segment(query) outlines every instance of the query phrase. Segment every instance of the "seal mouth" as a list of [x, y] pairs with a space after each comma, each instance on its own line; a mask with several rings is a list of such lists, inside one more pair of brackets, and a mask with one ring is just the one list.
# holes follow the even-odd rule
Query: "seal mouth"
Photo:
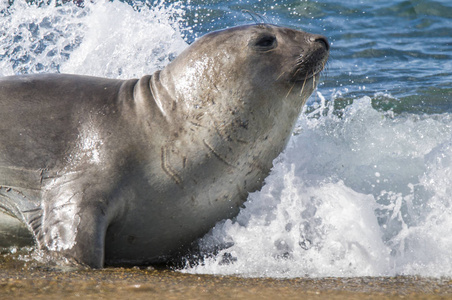
[[303, 82], [319, 75], [324, 70], [327, 60], [328, 56], [328, 52], [324, 52], [319, 55], [315, 54], [308, 57], [299, 56], [295, 65], [295, 69], [292, 74], [291, 81], [294, 82]]
[[[293, 78], [291, 81], [295, 83], [303, 83], [315, 77], [315, 78], [319, 77], [324, 68], [323, 64], [322, 66], [318, 66], [313, 70], [304, 73], [304, 76], [299, 76], [296, 74], [294, 74]], [[297, 72], [300, 73], [302, 72]]]

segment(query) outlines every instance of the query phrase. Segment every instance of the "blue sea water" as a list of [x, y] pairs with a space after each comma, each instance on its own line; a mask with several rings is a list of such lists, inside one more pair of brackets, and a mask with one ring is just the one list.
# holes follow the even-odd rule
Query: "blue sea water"
[[182, 272], [220, 274], [239, 274], [245, 276], [300, 277], [411, 275], [452, 277], [452, 6], [450, 0], [376, 1], [293, 1], [246, 0], [238, 1], [86, 1], [82, 6], [71, 3], [35, 1], [31, 4], [21, 0], [10, 1], [0, 0], [0, 75], [48, 72], [62, 72], [121, 78], [138, 77], [162, 68], [198, 37], [211, 31], [261, 20], [328, 36], [331, 46], [330, 60], [320, 83], [299, 119], [288, 147], [274, 162], [274, 166], [261, 191], [251, 194], [237, 218], [220, 222], [198, 244], [204, 256], [198, 264], [187, 266]]

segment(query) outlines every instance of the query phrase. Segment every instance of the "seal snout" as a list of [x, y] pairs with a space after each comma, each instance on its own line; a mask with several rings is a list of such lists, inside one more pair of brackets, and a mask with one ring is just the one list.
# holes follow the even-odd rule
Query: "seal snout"
[[297, 54], [296, 62], [293, 69], [292, 74], [291, 81], [306, 83], [305, 81], [319, 74], [324, 68], [329, 55], [330, 46], [326, 37], [322, 35], [306, 33], [302, 32], [300, 42], [301, 53]]

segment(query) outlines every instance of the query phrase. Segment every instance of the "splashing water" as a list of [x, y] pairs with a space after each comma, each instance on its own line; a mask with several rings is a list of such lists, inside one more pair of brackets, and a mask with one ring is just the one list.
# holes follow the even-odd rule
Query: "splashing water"
[[[334, 101], [302, 115], [299, 121], [300, 132], [293, 137], [288, 148], [274, 163], [274, 167], [262, 190], [252, 194], [236, 219], [221, 222], [200, 241], [200, 248], [209, 255], [196, 266], [187, 268], [188, 273], [237, 274], [247, 276], [298, 277], [406, 275], [448, 276], [452, 274], [451, 254], [452, 244], [452, 210], [450, 206], [450, 195], [452, 183], [452, 118], [451, 114], [433, 115], [395, 115], [390, 112], [380, 112], [373, 108], [369, 97], [363, 97], [344, 110], [340, 118], [333, 113]], [[209, 254], [218, 251], [215, 256]], [[320, 92], [319, 97], [325, 102]]]
[[[362, 90], [359, 97], [350, 99], [336, 91], [325, 97], [319, 92], [312, 98], [300, 118], [288, 147], [274, 162], [274, 167], [261, 191], [251, 194], [237, 218], [220, 222], [198, 243], [204, 257], [199, 263], [185, 268], [182, 272], [220, 274], [238, 274], [246, 276], [300, 277], [397, 275], [452, 276], [452, 210], [451, 206], [452, 180], [452, 113], [427, 114], [409, 111], [384, 111], [375, 103], [383, 101], [398, 103], [390, 94], [372, 93]], [[11, 5], [6, 1], [0, 2], [0, 75], [52, 72], [63, 72], [119, 78], [138, 77], [162, 68], [185, 48], [184, 33], [192, 30], [184, 21], [185, 7], [178, 2], [166, 5], [163, 0], [155, 5], [137, 2], [134, 6], [119, 2], [87, 1], [83, 8], [71, 3], [60, 5], [29, 5], [23, 0], [17, 0]], [[350, 103], [339, 109], [334, 107], [343, 100]], [[435, 94], [418, 94], [426, 101]], [[447, 99], [436, 106], [448, 107]]]
[[179, 30], [184, 12], [176, 3], [165, 7], [163, 1], [150, 8], [143, 4], [133, 7], [122, 2], [86, 1], [84, 8], [71, 3], [60, 6], [53, 3], [41, 6], [29, 5], [23, 0], [16, 0], [10, 7], [7, 2], [2, 2], [0, 24], [3, 34], [0, 38], [0, 76], [19, 74], [49, 72], [57, 72], [120, 78], [131, 78], [151, 74], [156, 70], [164, 67], [187, 46], [183, 38], [183, 33]]

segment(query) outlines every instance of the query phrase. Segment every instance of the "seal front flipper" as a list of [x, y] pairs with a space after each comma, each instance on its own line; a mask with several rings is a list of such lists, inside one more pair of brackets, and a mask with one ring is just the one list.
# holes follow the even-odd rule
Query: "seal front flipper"
[[[72, 258], [79, 264], [97, 267], [103, 267], [104, 240], [107, 224], [104, 212], [98, 212], [102, 205], [98, 202], [91, 202], [84, 198], [85, 192], [78, 192], [78, 181], [70, 176], [64, 176], [55, 180], [53, 185], [43, 191], [24, 189], [10, 186], [0, 186], [0, 247], [23, 246], [30, 246], [35, 242], [39, 250], [49, 250], [52, 258], [64, 264], [72, 263]], [[83, 202], [88, 204], [82, 205]]]
[[75, 259], [78, 263], [95, 268], [102, 268], [104, 264], [104, 252], [105, 236], [108, 225], [106, 210], [106, 206], [100, 201], [92, 201], [86, 193], [78, 190], [72, 190], [69, 184], [64, 184], [47, 192], [43, 211], [41, 228], [35, 232], [40, 248], [60, 253], [69, 258]]
[[[107, 220], [101, 209], [94, 207], [84, 207], [80, 214], [78, 227], [75, 232], [74, 243], [72, 247], [62, 250], [61, 253], [66, 254], [68, 257], [73, 258], [80, 264], [94, 268], [101, 268], [104, 266], [105, 246], [105, 237], [108, 226]], [[53, 228], [64, 235], [66, 230], [66, 229], [64, 225]], [[72, 240], [66, 238], [64, 242], [72, 242]], [[68, 245], [59, 244], [60, 246], [67, 247]]]

